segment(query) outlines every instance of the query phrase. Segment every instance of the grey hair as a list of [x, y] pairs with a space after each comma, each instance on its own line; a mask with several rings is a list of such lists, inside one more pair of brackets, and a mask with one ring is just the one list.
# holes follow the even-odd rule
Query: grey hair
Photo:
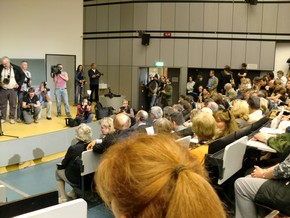
[[142, 110], [141, 110], [137, 112], [136, 118], [139, 118], [141, 122], [142, 120], [143, 122], [148, 120], [148, 113], [146, 111]]
[[151, 112], [150, 113], [155, 116], [156, 119], [162, 118], [163, 114], [162, 108], [158, 106], [154, 106], [151, 108]]
[[76, 128], [75, 133], [75, 138], [80, 141], [82, 141], [88, 143], [92, 141], [92, 131], [91, 127], [90, 127], [87, 125], [83, 123], [81, 124]]
[[232, 86], [230, 83], [226, 83], [224, 87], [226, 90], [226, 88], [231, 89], [232, 87]]
[[2, 62], [5, 58], [6, 59], [10, 62], [10, 58], [7, 56], [3, 56], [2, 58]]

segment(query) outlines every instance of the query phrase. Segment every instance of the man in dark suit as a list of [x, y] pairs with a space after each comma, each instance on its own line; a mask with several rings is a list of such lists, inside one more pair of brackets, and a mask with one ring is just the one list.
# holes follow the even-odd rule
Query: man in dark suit
[[88, 72], [88, 73], [90, 80], [90, 87], [91, 93], [90, 98], [90, 102], [93, 102], [93, 93], [95, 98], [94, 100], [97, 101], [95, 102], [99, 101], [98, 91], [99, 89], [99, 79], [102, 74], [96, 68], [96, 64], [94, 63], [91, 64], [91, 68]]
[[7, 109], [7, 103], [9, 100], [9, 105], [10, 109], [9, 118], [11, 124], [15, 124], [15, 117], [17, 98], [17, 92], [20, 88], [22, 85], [24, 81], [25, 75], [21, 68], [20, 67], [10, 63], [10, 59], [7, 57], [3, 57], [2, 60], [2, 64], [0, 64], [1, 87], [0, 88], [0, 99], [1, 119], [1, 123], [4, 123], [6, 121]]
[[148, 117], [148, 113], [144, 110], [139, 110], [136, 115], [135, 117], [136, 119], [136, 123], [133, 127], [133, 129], [134, 129], [139, 132], [146, 133], [146, 128], [150, 126], [147, 123]]

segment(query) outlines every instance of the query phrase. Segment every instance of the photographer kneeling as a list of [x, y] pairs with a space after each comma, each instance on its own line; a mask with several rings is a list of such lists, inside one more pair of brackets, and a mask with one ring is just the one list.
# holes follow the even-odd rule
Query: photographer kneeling
[[51, 110], [52, 104], [50, 96], [50, 90], [47, 86], [47, 82], [42, 82], [39, 87], [35, 89], [35, 92], [39, 99], [40, 105], [41, 105], [40, 107], [39, 120], [41, 117], [41, 112], [43, 108], [46, 108], [46, 119], [51, 120]]
[[38, 123], [38, 118], [40, 111], [40, 104], [39, 99], [35, 93], [35, 92], [34, 88], [30, 87], [28, 90], [28, 92], [23, 99], [22, 106], [23, 110], [23, 114], [24, 120], [26, 124], [31, 124], [34, 119], [35, 124], [36, 123]]
[[82, 103], [77, 105], [77, 111], [76, 120], [77, 118], [80, 122], [81, 123], [90, 123], [92, 121], [93, 117], [92, 112], [92, 108], [91, 104], [88, 100], [87, 98], [83, 98]]

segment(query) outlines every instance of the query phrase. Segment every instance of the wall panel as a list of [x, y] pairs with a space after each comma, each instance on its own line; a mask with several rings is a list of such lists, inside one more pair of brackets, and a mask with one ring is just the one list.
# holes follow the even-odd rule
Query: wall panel
[[218, 4], [214, 3], [209, 3], [204, 5], [204, 31], [217, 31], [218, 29]]
[[108, 42], [108, 65], [119, 65], [120, 63], [120, 58], [119, 53], [120, 55], [120, 39], [109, 39]]
[[107, 32], [109, 28], [108, 29], [109, 23], [109, 19], [108, 21], [109, 15], [108, 5], [103, 5], [105, 6], [97, 7], [96, 13], [97, 17], [97, 31], [100, 32]]
[[120, 94], [125, 95], [127, 100], [131, 101], [132, 91], [132, 82], [131, 84], [132, 78], [132, 70], [131, 66], [121, 66], [120, 69], [120, 73], [119, 86]]
[[97, 8], [95, 7], [85, 7], [84, 10], [84, 32], [95, 32], [97, 29], [97, 22], [96, 24], [97, 19], [96, 12]]
[[133, 18], [134, 12], [133, 14], [134, 9], [134, 5], [132, 4], [121, 4], [120, 7], [120, 25], [121, 23], [120, 29], [124, 31], [127, 30], [132, 30], [133, 26], [133, 24], [134, 16]]
[[203, 40], [200, 40], [190, 39], [189, 42], [188, 62], [188, 67], [200, 67], [202, 66], [203, 48]]
[[146, 30], [147, 26], [147, 3], [141, 3], [137, 4], [134, 4], [134, 20], [133, 29], [136, 30]]
[[108, 24], [109, 31], [120, 31], [120, 14], [121, 12], [120, 5], [109, 5], [109, 15], [108, 20], [109, 26]]
[[202, 67], [205, 68], [216, 68], [217, 62], [217, 40], [203, 40], [203, 52]]
[[268, 42], [264, 41], [266, 42], [261, 42], [261, 50], [260, 61], [260, 65], [259, 69], [264, 70], [274, 70], [275, 52], [276, 47], [276, 43], [274, 42]]
[[96, 40], [85, 40], [84, 43], [84, 65], [90, 65], [90, 64], [95, 62], [96, 60]]
[[173, 65], [174, 47], [174, 39], [167, 39], [165, 40], [161, 40], [160, 53], [160, 60], [164, 61], [165, 66], [170, 67], [174, 66]]
[[176, 4], [176, 8], [175, 25], [175, 30], [178, 31], [187, 31], [189, 28], [189, 3], [178, 3], [180, 4]]
[[175, 39], [174, 48], [174, 67], [178, 67], [187, 66], [188, 64], [188, 39]]
[[233, 32], [246, 32], [247, 30], [247, 4], [234, 4], [233, 19]]
[[274, 4], [263, 4], [263, 11], [262, 28], [262, 32], [269, 33], [276, 33], [277, 25], [276, 27], [277, 21], [277, 15], [278, 5]]
[[160, 30], [161, 24], [161, 3], [148, 3], [147, 16], [147, 29], [150, 30]]
[[232, 47], [231, 49], [232, 43], [230, 40], [218, 40], [217, 49], [217, 68], [224, 68], [225, 65], [231, 65], [231, 55]]
[[108, 66], [108, 78], [107, 83], [108, 87], [110, 87], [112, 92], [115, 94], [121, 94], [120, 91], [119, 87], [120, 85], [119, 80], [120, 82], [120, 67], [118, 66]]
[[190, 13], [189, 30], [192, 31], [203, 31], [204, 27], [204, 3], [197, 3], [193, 4], [190, 4]]
[[147, 48], [146, 53], [146, 66], [154, 66], [154, 63], [157, 61], [163, 61], [160, 57], [160, 39], [150, 39], [150, 45], [145, 48]]
[[246, 60], [246, 41], [238, 41], [234, 40], [233, 42], [232, 40], [232, 47], [231, 64], [231, 68], [236, 69], [240, 69], [241, 64], [245, 62]]
[[224, 4], [220, 3], [219, 6], [218, 11], [219, 9], [218, 20], [218, 31], [224, 32], [228, 32], [232, 31], [233, 25], [233, 18], [232, 20], [233, 14], [233, 4]]
[[138, 39], [133, 39], [133, 66], [143, 66], [145, 65], [146, 53], [146, 48], [149, 46], [145, 46], [141, 44], [141, 38], [136, 38]]
[[289, 26], [290, 15], [289, 10], [290, 12], [290, 4], [279, 4], [278, 11], [277, 31], [277, 33], [290, 33], [290, 24]]
[[248, 25], [247, 23], [248, 32], [251, 32], [260, 33], [262, 29], [262, 12], [263, 6], [259, 4], [255, 5], [248, 5]]
[[260, 58], [261, 46], [261, 42], [259, 41], [247, 41], [246, 50], [246, 63], [249, 64], [257, 64], [257, 69], [259, 69]]
[[97, 40], [97, 44], [96, 48], [97, 46], [96, 55], [96, 61], [97, 65], [107, 65], [108, 63], [108, 39], [100, 39], [102, 40]]
[[175, 3], [163, 3], [165, 4], [161, 4], [161, 30], [174, 30], [175, 26]]

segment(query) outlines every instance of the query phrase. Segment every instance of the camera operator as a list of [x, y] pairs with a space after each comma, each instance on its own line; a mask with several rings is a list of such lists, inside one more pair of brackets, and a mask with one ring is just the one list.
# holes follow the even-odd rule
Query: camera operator
[[61, 116], [61, 99], [63, 99], [65, 108], [66, 115], [67, 117], [71, 117], [69, 105], [68, 100], [68, 95], [66, 85], [66, 83], [69, 79], [67, 72], [65, 72], [64, 73], [62, 64], [57, 64], [56, 66], [52, 66], [51, 77], [52, 75], [55, 85], [55, 94], [57, 105], [57, 115], [58, 117]]
[[40, 105], [40, 107], [39, 120], [41, 117], [41, 112], [43, 108], [46, 108], [46, 119], [51, 120], [51, 110], [52, 104], [50, 94], [50, 90], [47, 86], [47, 82], [42, 82], [39, 87], [35, 89], [35, 92], [39, 99], [41, 107]]
[[81, 123], [89, 123], [91, 122], [93, 118], [92, 111], [92, 107], [90, 103], [87, 98], [83, 98], [83, 100], [81, 104], [78, 104], [77, 108], [77, 112], [76, 119], [79, 119]]
[[28, 93], [23, 97], [23, 101], [22, 104], [24, 120], [26, 124], [31, 124], [34, 119], [35, 124], [36, 123], [38, 123], [38, 117], [41, 110], [40, 107], [40, 103], [38, 98], [33, 87], [31, 87], [28, 89]]
[[2, 64], [0, 64], [1, 85], [0, 90], [0, 97], [1, 119], [1, 123], [4, 123], [6, 121], [7, 109], [7, 104], [9, 100], [9, 106], [10, 110], [9, 115], [10, 122], [11, 124], [15, 124], [15, 117], [17, 98], [17, 92], [18, 88], [22, 86], [24, 79], [25, 75], [22, 71], [20, 67], [10, 63], [10, 59], [7, 57], [3, 57], [2, 60]]
[[85, 74], [83, 70], [83, 66], [82, 65], [78, 65], [75, 75], [75, 93], [74, 106], [77, 106], [82, 101], [83, 97], [84, 87], [86, 82], [85, 79], [86, 79]]
[[26, 96], [29, 87], [31, 86], [32, 82], [31, 77], [31, 73], [27, 70], [28, 68], [28, 62], [24, 60], [24, 61], [21, 62], [21, 68], [23, 72], [25, 77], [24, 76], [24, 81], [21, 87], [19, 87], [18, 92], [18, 97], [17, 114], [17, 122], [21, 123], [23, 119], [22, 104], [23, 98], [25, 94]]
[[88, 72], [88, 73], [90, 80], [90, 89], [91, 91], [90, 102], [93, 102], [93, 92], [95, 95], [95, 102], [98, 102], [99, 100], [98, 92], [99, 88], [99, 79], [102, 74], [103, 76], [103, 74], [99, 72], [96, 68], [97, 67], [95, 63], [93, 63], [91, 64], [91, 68]]

